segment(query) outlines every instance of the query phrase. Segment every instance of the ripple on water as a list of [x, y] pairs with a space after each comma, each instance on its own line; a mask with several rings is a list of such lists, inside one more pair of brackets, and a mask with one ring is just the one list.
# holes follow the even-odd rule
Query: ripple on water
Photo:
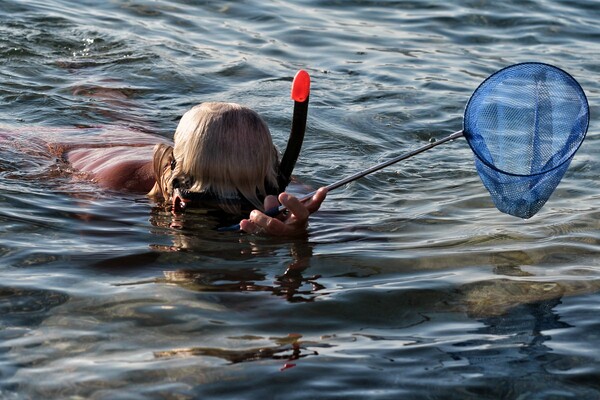
[[33, 139], [59, 132], [74, 140], [90, 140], [110, 130], [113, 140], [126, 140], [125, 131], [114, 126], [116, 120], [132, 130], [170, 138], [183, 111], [206, 100], [237, 101], [251, 106], [267, 119], [276, 143], [284, 149], [293, 111], [288, 89], [297, 68], [311, 73], [312, 88], [306, 141], [295, 171], [301, 184], [292, 190], [305, 193], [461, 128], [463, 109], [472, 91], [495, 70], [515, 62], [536, 60], [553, 63], [573, 73], [587, 92], [594, 116], [598, 110], [598, 8], [593, 0], [563, 1], [556, 0], [435, 2], [431, 1], [320, 0], [269, 3], [252, 0], [238, 2], [45, 0], [3, 1], [0, 13], [0, 101], [3, 107], [0, 150], [0, 262], [4, 286], [0, 290], [0, 397], [81, 398], [197, 398], [502, 398], [598, 397], [597, 337], [598, 270], [597, 122], [593, 119], [589, 135], [560, 186], [540, 213], [526, 222], [497, 213], [478, 177], [467, 142], [459, 139], [332, 192], [320, 212], [311, 219], [308, 237], [294, 240], [212, 232], [215, 220], [205, 215], [174, 216], [140, 197], [101, 192], [89, 181], [72, 179]]

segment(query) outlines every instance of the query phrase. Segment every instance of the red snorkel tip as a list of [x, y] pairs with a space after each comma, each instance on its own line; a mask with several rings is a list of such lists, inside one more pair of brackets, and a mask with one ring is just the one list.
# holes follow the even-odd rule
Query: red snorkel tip
[[295, 76], [292, 84], [291, 93], [291, 97], [294, 101], [298, 102], [302, 102], [306, 101], [309, 95], [310, 91], [310, 77], [308, 73], [304, 70], [299, 70]]

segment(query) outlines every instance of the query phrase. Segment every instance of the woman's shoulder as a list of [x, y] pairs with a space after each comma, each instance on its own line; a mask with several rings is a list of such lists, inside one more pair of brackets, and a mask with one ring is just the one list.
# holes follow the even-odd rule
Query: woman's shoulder
[[88, 175], [93, 180], [106, 189], [145, 192], [150, 191], [154, 183], [154, 174], [152, 166], [152, 156], [154, 145], [145, 145], [143, 146], [117, 146], [102, 148], [77, 148], [70, 151], [66, 154], [66, 160], [71, 166], [75, 170]]

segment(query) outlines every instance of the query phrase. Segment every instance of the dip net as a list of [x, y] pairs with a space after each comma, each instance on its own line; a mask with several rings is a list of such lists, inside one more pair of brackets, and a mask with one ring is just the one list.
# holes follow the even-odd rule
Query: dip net
[[475, 155], [475, 165], [482, 182], [489, 192], [496, 207], [502, 212], [522, 218], [529, 218], [537, 213], [555, 190], [586, 135], [589, 122], [589, 106], [582, 88], [574, 78], [559, 68], [544, 63], [523, 63], [504, 68], [486, 79], [473, 94], [466, 106], [463, 133]]

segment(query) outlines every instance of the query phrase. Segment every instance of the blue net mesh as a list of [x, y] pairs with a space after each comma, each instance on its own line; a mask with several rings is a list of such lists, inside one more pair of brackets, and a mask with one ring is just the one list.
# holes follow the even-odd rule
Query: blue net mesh
[[562, 70], [547, 64], [537, 63], [524, 63], [508, 67], [497, 72], [484, 81], [474, 93], [466, 107], [464, 119], [464, 134], [476, 157], [475, 164], [481, 180], [490, 193], [495, 205], [500, 211], [522, 218], [529, 218], [537, 213], [545, 203], [558, 185], [585, 136], [589, 122], [589, 108], [584, 92], [575, 79]]

